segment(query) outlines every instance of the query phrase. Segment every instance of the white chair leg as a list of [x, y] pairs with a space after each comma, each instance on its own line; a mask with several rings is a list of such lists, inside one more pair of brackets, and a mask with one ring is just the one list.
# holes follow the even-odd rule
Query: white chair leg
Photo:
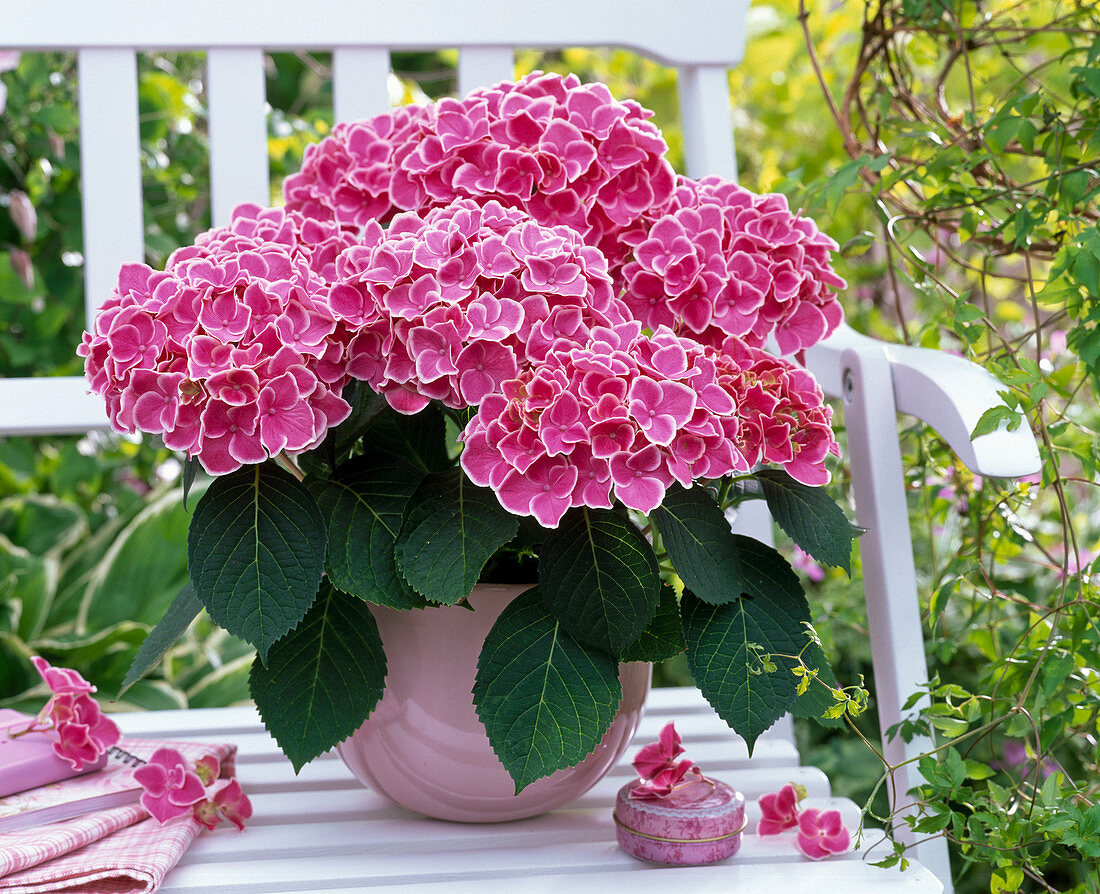
[[[859, 538], [875, 676], [875, 689], [886, 758], [892, 765], [902, 764], [895, 773], [894, 803], [907, 804], [909, 790], [923, 781], [915, 763], [901, 764], [930, 749], [932, 743], [926, 738], [915, 738], [906, 744], [900, 736], [887, 741], [886, 730], [900, 720], [903, 702], [928, 682], [928, 678], [897, 426], [897, 414], [890, 364], [882, 348], [853, 348], [843, 352], [843, 396], [853, 488], [858, 523], [868, 531]], [[937, 837], [917, 846], [917, 858], [944, 882], [946, 894], [952, 891], [947, 841]], [[902, 810], [894, 829], [899, 839], [912, 844], [914, 836], [900, 819], [909, 811]], [[927, 695], [917, 706], [927, 703]]]

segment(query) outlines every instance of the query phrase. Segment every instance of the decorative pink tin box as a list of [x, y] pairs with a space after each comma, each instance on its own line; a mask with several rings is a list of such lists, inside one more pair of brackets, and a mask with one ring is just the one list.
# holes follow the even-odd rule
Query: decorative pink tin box
[[643, 782], [638, 779], [618, 791], [614, 815], [618, 842], [622, 849], [636, 858], [658, 863], [676, 865], [694, 865], [714, 862], [730, 857], [738, 851], [746, 822], [744, 797], [725, 783], [708, 778], [678, 786], [668, 797], [644, 800], [630, 797], [630, 791]]

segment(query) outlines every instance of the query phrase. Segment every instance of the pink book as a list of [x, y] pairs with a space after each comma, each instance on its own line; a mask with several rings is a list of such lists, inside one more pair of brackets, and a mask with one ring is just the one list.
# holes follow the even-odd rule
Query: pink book
[[34, 718], [14, 710], [2, 709], [0, 713], [0, 797], [6, 796], [102, 769], [107, 761], [106, 754], [95, 764], [85, 765], [81, 771], [74, 770], [69, 762], [57, 755], [53, 748], [53, 738], [43, 731], [18, 734], [31, 723]]
[[[186, 760], [193, 762], [206, 755], [214, 755], [219, 762], [222, 778], [231, 778], [235, 773], [235, 746], [227, 744], [207, 744], [122, 738], [117, 745], [110, 748], [105, 756], [106, 766], [99, 771], [50, 783], [37, 788], [0, 797], [0, 834], [61, 821], [89, 813], [137, 803], [143, 790], [133, 778], [133, 771], [140, 766], [160, 747], [170, 747], [179, 751]], [[0, 768], [0, 777], [7, 770]]]

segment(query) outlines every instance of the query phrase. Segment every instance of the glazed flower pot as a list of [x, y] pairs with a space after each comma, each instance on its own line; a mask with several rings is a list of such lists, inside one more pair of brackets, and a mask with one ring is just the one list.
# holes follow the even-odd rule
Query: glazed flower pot
[[619, 673], [625, 695], [618, 714], [596, 750], [580, 764], [534, 782], [517, 795], [513, 782], [495, 755], [474, 708], [472, 696], [479, 650], [498, 615], [526, 586], [477, 585], [468, 600], [474, 611], [457, 606], [404, 611], [372, 606], [386, 652], [388, 668], [385, 695], [362, 727], [336, 750], [358, 780], [398, 804], [433, 818], [467, 822], [498, 822], [533, 816], [566, 804], [586, 792], [610, 770], [625, 751], [640, 720], [650, 681], [650, 665], [642, 663], [621, 664]]

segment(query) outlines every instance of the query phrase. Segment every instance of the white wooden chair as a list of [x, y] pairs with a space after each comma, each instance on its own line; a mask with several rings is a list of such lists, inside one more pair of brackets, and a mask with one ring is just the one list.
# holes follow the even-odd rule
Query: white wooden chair
[[[207, 50], [213, 223], [224, 225], [238, 202], [269, 203], [263, 51], [289, 49], [333, 50], [335, 117], [344, 121], [374, 114], [388, 106], [389, 50], [459, 48], [459, 92], [513, 77], [515, 47], [625, 46], [677, 67], [688, 174], [736, 177], [727, 71], [743, 58], [748, 0], [563, 0], [536, 4], [498, 0], [415, 0], [409, 4], [373, 0], [336, 0], [310, 5], [281, 0], [227, 3], [214, 0], [115, 0], [103, 4], [77, 0], [0, 0], [0, 49], [78, 51], [87, 314], [111, 293], [120, 264], [144, 257], [135, 51]], [[915, 415], [937, 430], [970, 469], [985, 476], [1019, 477], [1039, 470], [1038, 451], [1028, 430], [1001, 430], [972, 441], [968, 435], [984, 410], [999, 403], [996, 379], [962, 358], [870, 340], [845, 327], [808, 353], [808, 363], [829, 395], [843, 401], [858, 523], [869, 530], [860, 541], [874, 659], [877, 702], [883, 731], [898, 721], [904, 700], [928, 681], [897, 431], [897, 413]], [[88, 396], [82, 378], [0, 379], [0, 435], [72, 433], [106, 427], [102, 402]], [[951, 889], [945, 842], [935, 839], [918, 847], [918, 857]], [[928, 742], [895, 740], [885, 746], [893, 764], [926, 750]], [[897, 772], [900, 797], [919, 780], [912, 764]], [[767, 518], [753, 512], [756, 535], [771, 530]]]

